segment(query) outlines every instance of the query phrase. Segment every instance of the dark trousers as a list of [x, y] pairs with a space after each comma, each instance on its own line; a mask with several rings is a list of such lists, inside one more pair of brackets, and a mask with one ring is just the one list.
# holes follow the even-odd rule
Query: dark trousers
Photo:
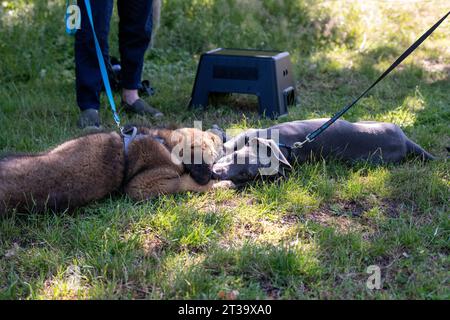
[[[141, 79], [144, 56], [150, 42], [152, 30], [152, 0], [117, 0], [117, 7], [120, 20], [119, 25], [119, 45], [121, 64], [121, 73], [122, 87], [126, 89], [138, 89]], [[78, 4], [81, 11], [81, 28], [77, 32], [75, 38], [76, 89], [77, 103], [81, 110], [92, 108], [98, 110], [100, 105], [100, 92], [103, 85], [96, 52], [92, 30], [86, 11], [84, 0], [80, 0]], [[114, 4], [113, 0], [90, 0], [95, 30], [106, 63], [109, 58], [108, 36], [110, 22]]]

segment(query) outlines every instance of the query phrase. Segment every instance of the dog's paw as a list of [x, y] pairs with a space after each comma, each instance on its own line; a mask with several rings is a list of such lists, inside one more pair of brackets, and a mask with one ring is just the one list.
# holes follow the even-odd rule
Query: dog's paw
[[223, 181], [218, 181], [214, 183], [212, 188], [215, 189], [235, 189], [236, 187], [236, 186], [232, 181], [228, 180], [221, 180]]

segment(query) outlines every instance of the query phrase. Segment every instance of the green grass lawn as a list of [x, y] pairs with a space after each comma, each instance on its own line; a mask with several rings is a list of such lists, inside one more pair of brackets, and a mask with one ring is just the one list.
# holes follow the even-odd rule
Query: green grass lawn
[[[417, 51], [344, 117], [347, 121], [378, 120], [396, 123], [414, 140], [440, 159], [425, 165], [412, 160], [396, 166], [347, 165], [331, 161], [303, 165], [296, 168], [289, 179], [275, 183], [258, 183], [241, 190], [214, 191], [204, 194], [182, 194], [162, 197], [143, 203], [133, 203], [125, 197], [115, 196], [82, 208], [71, 214], [28, 215], [18, 212], [0, 220], [0, 299], [66, 299], [107, 298], [188, 299], [192, 298], [285, 299], [449, 299], [449, 230], [450, 169], [445, 148], [450, 146], [450, 21], [446, 21]], [[167, 115], [162, 123], [136, 116], [122, 115], [123, 121], [144, 122], [160, 125], [193, 126], [193, 120], [202, 120], [205, 129], [215, 122], [225, 129], [269, 126], [277, 122], [330, 116], [363, 90], [405, 49], [429, 27], [450, 9], [444, 1], [354, 1], [270, 0], [259, 1], [217, 0], [168, 0], [164, 2], [161, 26], [155, 44], [146, 58], [144, 76], [152, 81], [157, 94], [149, 100]], [[74, 85], [73, 40], [63, 32], [64, 1], [21, 1], [0, 2], [0, 152], [33, 152], [45, 150], [79, 134]], [[186, 107], [191, 93], [199, 53], [216, 47], [239, 47], [289, 50], [293, 62], [299, 99], [286, 118], [273, 121], [257, 117], [255, 100], [248, 97], [235, 97], [205, 111], [189, 112]], [[381, 267], [381, 290], [366, 289], [367, 269], [370, 264]], [[101, 114], [103, 125], [114, 130], [114, 123], [105, 99]], [[111, 52], [117, 56], [117, 20], [115, 16], [111, 36]]]

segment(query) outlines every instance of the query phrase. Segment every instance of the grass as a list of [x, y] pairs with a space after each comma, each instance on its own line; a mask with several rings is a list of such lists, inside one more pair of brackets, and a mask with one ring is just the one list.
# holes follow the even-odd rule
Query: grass
[[[204, 194], [184, 194], [168, 196], [137, 204], [124, 197], [111, 197], [68, 214], [29, 215], [17, 212], [0, 220], [0, 299], [127, 299], [138, 298], [161, 299], [221, 298], [256, 299], [449, 299], [449, 230], [450, 171], [445, 147], [450, 145], [449, 40], [448, 20], [405, 62], [344, 117], [348, 120], [377, 120], [395, 122], [414, 140], [438, 157], [437, 161], [424, 164], [411, 160], [396, 166], [347, 165], [332, 161], [297, 166], [289, 179], [275, 183], [260, 182], [240, 191], [216, 191]], [[193, 125], [193, 120], [202, 120], [205, 129], [215, 122], [225, 128], [260, 127], [283, 121], [329, 116], [363, 90], [406, 48], [448, 10], [443, 1], [346, 1], [266, 0], [262, 1], [212, 0], [186, 1], [164, 1], [162, 24], [155, 45], [146, 58], [144, 76], [152, 80], [157, 93], [150, 101], [167, 115], [163, 124]], [[2, 1], [0, 9], [0, 152], [33, 152], [47, 149], [81, 133], [75, 126], [77, 115], [74, 86], [73, 40], [64, 34], [63, 21], [64, 1], [21, 1]], [[275, 121], [258, 118], [253, 100], [239, 97], [203, 111], [189, 112], [187, 108], [200, 52], [216, 47], [248, 47], [289, 50], [292, 59], [299, 97], [298, 105], [290, 109], [289, 116]], [[381, 290], [366, 289], [367, 269], [371, 264], [381, 267]], [[104, 126], [114, 129], [114, 124], [105, 100], [101, 114]], [[111, 52], [117, 53], [117, 23], [112, 23]], [[122, 114], [124, 122], [149, 120]]]

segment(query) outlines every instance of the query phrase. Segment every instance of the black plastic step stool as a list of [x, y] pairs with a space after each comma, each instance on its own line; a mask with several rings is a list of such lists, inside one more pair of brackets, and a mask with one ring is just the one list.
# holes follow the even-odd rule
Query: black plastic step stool
[[295, 86], [292, 73], [292, 67], [288, 52], [235, 49], [225, 49], [219, 48], [202, 54], [200, 60], [190, 102], [188, 107], [207, 107], [210, 93], [230, 93], [253, 94], [258, 97], [259, 107], [259, 114], [274, 118], [288, 113], [288, 106], [295, 104]]

